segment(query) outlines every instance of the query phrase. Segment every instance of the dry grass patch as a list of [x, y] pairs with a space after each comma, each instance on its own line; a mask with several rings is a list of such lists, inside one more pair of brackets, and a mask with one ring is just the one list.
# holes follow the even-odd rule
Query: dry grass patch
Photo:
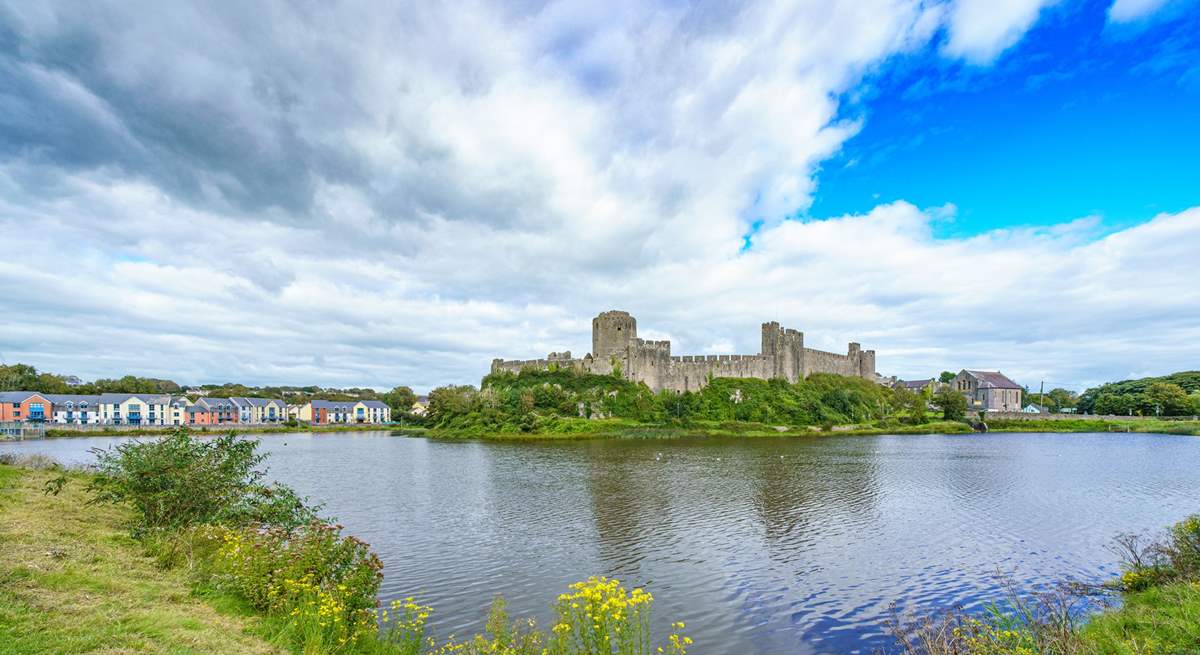
[[0, 467], [0, 559], [0, 640], [6, 654], [61, 653], [284, 653], [255, 634], [257, 618], [219, 613], [202, 599], [192, 595], [184, 573], [160, 570], [137, 542], [130, 538], [124, 524], [128, 517], [125, 511], [111, 506], [87, 506], [83, 479], [73, 477], [58, 496], [44, 494], [44, 484], [58, 473]]

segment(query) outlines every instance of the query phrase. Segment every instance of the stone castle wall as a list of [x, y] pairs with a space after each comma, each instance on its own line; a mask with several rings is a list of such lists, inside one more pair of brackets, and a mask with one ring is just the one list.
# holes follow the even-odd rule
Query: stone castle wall
[[858, 343], [851, 343], [846, 354], [837, 354], [804, 347], [804, 334], [796, 330], [784, 328], [775, 322], [762, 324], [762, 351], [756, 355], [700, 355], [672, 356], [670, 341], [648, 341], [636, 337], [636, 320], [626, 312], [608, 311], [593, 319], [593, 351], [582, 358], [572, 358], [570, 352], [549, 354], [546, 358], [533, 360], [492, 360], [491, 372], [506, 371], [516, 373], [528, 368], [544, 370], [554, 366], [598, 374], [611, 374], [618, 365], [623, 376], [631, 381], [645, 383], [652, 391], [669, 390], [679, 392], [700, 390], [710, 377], [771, 379], [780, 378], [794, 383], [814, 373], [832, 373], [875, 380], [875, 354], [873, 350], [862, 351]]

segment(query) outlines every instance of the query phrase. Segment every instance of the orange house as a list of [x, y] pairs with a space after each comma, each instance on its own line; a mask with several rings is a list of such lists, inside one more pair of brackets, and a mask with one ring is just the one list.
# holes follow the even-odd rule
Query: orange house
[[40, 393], [24, 391], [14, 391], [12, 392], [0, 392], [0, 422], [43, 422], [52, 419], [53, 415], [52, 403]]
[[238, 423], [238, 408], [229, 398], [200, 398], [195, 404], [189, 406], [186, 410], [187, 422], [193, 425], [212, 425], [232, 423]]

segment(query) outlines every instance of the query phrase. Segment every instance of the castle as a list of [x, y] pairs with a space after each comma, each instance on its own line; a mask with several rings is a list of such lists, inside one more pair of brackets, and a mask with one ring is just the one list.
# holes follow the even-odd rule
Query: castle
[[875, 380], [875, 351], [863, 351], [858, 343], [850, 343], [846, 355], [805, 348], [803, 332], [782, 328], [777, 321], [762, 324], [761, 351], [759, 355], [719, 355], [671, 356], [671, 341], [651, 341], [637, 338], [637, 320], [626, 311], [605, 311], [592, 320], [592, 352], [582, 358], [573, 358], [570, 352], [552, 353], [542, 360], [492, 360], [491, 372], [519, 372], [523, 369], [569, 368], [595, 374], [611, 374], [618, 369], [627, 380], [645, 383], [651, 390], [694, 391], [704, 387], [710, 377], [773, 379], [778, 377], [794, 383], [813, 373], [829, 373]]

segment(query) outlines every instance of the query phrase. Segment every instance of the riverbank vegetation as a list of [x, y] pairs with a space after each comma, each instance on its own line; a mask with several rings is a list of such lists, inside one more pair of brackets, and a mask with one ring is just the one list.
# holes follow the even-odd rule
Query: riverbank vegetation
[[[1067, 584], [1025, 597], [1011, 590], [1003, 604], [991, 605], [982, 615], [953, 611], [909, 623], [897, 616], [891, 626], [904, 655], [1135, 655], [1200, 653], [1200, 515], [1193, 515], [1173, 525], [1163, 538], [1147, 541], [1131, 534], [1118, 538], [1114, 548], [1122, 555], [1122, 576], [1102, 585]], [[1104, 603], [1113, 595], [1119, 596], [1120, 606], [1089, 615], [1085, 611], [1099, 602]]]
[[911, 402], [897, 396], [897, 392], [863, 379], [817, 373], [794, 385], [783, 380], [713, 378], [702, 390], [680, 393], [665, 391], [656, 394], [643, 384], [631, 382], [615, 375], [595, 375], [568, 370], [528, 371], [515, 374], [506, 372], [487, 375], [479, 389], [463, 386], [439, 388], [430, 393], [426, 422], [434, 434], [454, 436], [613, 434], [635, 432], [668, 432], [684, 434], [775, 434], [812, 428], [831, 432], [835, 426], [861, 430], [902, 427]]
[[[764, 436], [830, 434], [873, 434], [968, 433], [980, 422], [977, 416], [968, 416], [964, 395], [944, 387], [936, 393], [884, 387], [860, 378], [818, 374], [793, 384], [782, 380], [715, 378], [699, 391], [652, 393], [647, 386], [612, 375], [594, 375], [566, 369], [495, 373], [485, 377], [480, 389], [468, 386], [442, 387], [431, 392], [425, 424], [431, 437], [501, 439], [709, 436]], [[1169, 421], [1136, 417], [1120, 421], [1080, 418], [1053, 420], [1031, 415], [1029, 419], [985, 419], [990, 431], [1101, 432], [1161, 432], [1179, 434], [1200, 434], [1200, 422]]]
[[[575, 584], [554, 603], [556, 621], [549, 630], [509, 618], [501, 598], [494, 602], [485, 632], [466, 641], [440, 640], [428, 629], [432, 609], [409, 597], [380, 609], [377, 600], [383, 565], [365, 542], [343, 534], [340, 526], [318, 518], [320, 512], [288, 488], [266, 482], [257, 443], [231, 435], [199, 440], [183, 429], [159, 440], [126, 442], [97, 452], [97, 464], [92, 472], [31, 472], [0, 463], [0, 483], [18, 481], [19, 499], [5, 491], [3, 512], [17, 506], [35, 521], [10, 534], [8, 514], [0, 537], [7, 543], [30, 539], [34, 551], [51, 542], [97, 544], [77, 560], [104, 573], [99, 577], [43, 573], [46, 564], [2, 569], [6, 580], [26, 581], [27, 585], [0, 585], [5, 607], [0, 610], [0, 643], [16, 644], [14, 653], [81, 652], [105, 646], [131, 652], [240, 652], [361, 653], [369, 655], [425, 655], [501, 653], [551, 655], [685, 653], [691, 641], [680, 633], [681, 623], [656, 644], [649, 624], [650, 592], [598, 577]], [[113, 603], [135, 614], [157, 608], [153, 619], [112, 623]], [[49, 549], [47, 558], [76, 561], [72, 552]], [[58, 526], [58, 516], [78, 519]], [[121, 580], [131, 570], [138, 579]]]
[[1040, 418], [1036, 415], [1032, 415], [1028, 418], [988, 418], [986, 422], [990, 431], [1003, 432], [1126, 432], [1186, 435], [1200, 435], [1200, 421], [1192, 420], [1174, 420], [1151, 418], [1132, 417], [1125, 419], [1103, 419], [1091, 417], [1053, 418]]

